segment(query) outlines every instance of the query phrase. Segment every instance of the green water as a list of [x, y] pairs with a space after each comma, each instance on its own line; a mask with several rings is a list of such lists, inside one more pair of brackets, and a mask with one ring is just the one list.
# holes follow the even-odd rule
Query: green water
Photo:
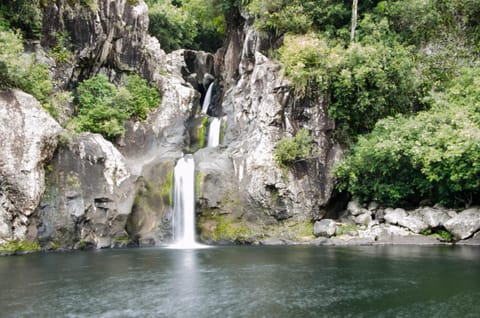
[[480, 313], [480, 249], [472, 247], [389, 247], [223, 247], [195, 250], [151, 249], [135, 249], [39, 254], [0, 258], [0, 317], [478, 317]]

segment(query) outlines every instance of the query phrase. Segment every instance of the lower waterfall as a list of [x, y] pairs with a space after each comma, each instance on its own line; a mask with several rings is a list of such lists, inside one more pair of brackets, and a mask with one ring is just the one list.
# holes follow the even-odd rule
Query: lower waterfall
[[173, 244], [169, 247], [176, 248], [182, 248], [187, 249], [203, 247], [206, 246], [196, 243], [195, 238], [195, 164], [193, 155], [189, 154], [186, 155], [178, 161], [174, 169], [174, 184], [173, 207], [173, 217], [172, 221], [173, 231]]

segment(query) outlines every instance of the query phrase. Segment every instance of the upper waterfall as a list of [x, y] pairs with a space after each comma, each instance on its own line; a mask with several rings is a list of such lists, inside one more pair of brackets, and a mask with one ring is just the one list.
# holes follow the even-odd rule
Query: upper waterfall
[[214, 83], [212, 82], [209, 86], [206, 93], [203, 103], [201, 112], [206, 114], [210, 105], [212, 96], [213, 86]]

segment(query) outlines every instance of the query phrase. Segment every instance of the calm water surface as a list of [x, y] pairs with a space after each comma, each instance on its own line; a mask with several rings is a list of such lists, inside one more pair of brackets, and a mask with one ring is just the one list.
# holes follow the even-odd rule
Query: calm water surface
[[223, 247], [195, 250], [149, 249], [135, 249], [39, 254], [0, 258], [0, 317], [231, 317], [471, 317], [478, 317], [480, 313], [480, 249], [472, 247], [389, 247]]

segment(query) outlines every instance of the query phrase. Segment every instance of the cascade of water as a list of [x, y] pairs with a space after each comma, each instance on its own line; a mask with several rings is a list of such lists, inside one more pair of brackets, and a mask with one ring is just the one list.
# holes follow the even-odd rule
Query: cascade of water
[[195, 197], [194, 191], [195, 185], [195, 165], [193, 155], [186, 155], [178, 161], [174, 169], [174, 192], [173, 215], [174, 246], [180, 248], [193, 248], [200, 244], [195, 243], [195, 209], [194, 205]]
[[203, 103], [201, 112], [206, 114], [210, 105], [211, 101], [212, 94], [213, 88], [213, 83], [214, 85], [213, 81], [209, 86], [206, 93]]
[[207, 146], [210, 147], [215, 147], [219, 145], [220, 141], [221, 122], [222, 122], [221, 118], [212, 118], [212, 120], [209, 126], [208, 137], [208, 141]]

